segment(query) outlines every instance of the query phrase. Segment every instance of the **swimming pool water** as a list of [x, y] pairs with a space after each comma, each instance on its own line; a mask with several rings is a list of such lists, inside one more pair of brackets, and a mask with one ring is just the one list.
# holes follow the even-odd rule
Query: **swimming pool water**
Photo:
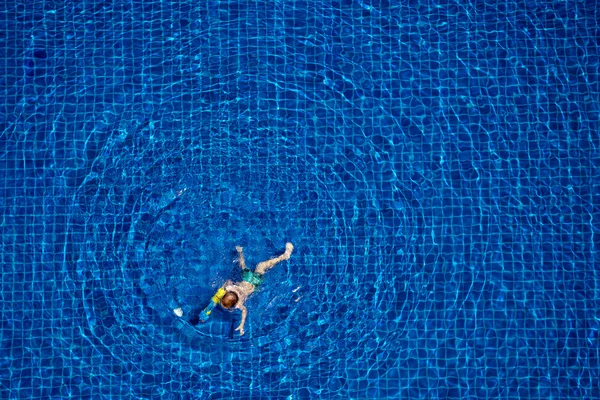
[[[0, 399], [600, 399], [598, 223], [600, 219], [599, 84], [600, 18], [596, 1], [217, 1], [6, 1], [0, 11], [0, 158], [1, 252]], [[287, 240], [297, 246], [290, 260], [276, 266], [248, 302], [249, 316], [244, 337], [234, 332], [240, 316], [217, 309], [209, 322], [195, 326], [188, 321], [226, 278], [239, 279], [234, 248], [243, 245], [249, 266], [282, 252]], [[182, 305], [185, 318], [176, 318], [171, 309]]]

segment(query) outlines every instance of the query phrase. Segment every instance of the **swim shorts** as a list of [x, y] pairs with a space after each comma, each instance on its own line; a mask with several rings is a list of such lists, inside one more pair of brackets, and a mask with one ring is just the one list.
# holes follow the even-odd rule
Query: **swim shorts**
[[263, 281], [263, 277], [262, 275], [255, 272], [248, 270], [250, 269], [244, 269], [242, 275], [242, 280], [251, 284], [258, 288], [262, 283]]

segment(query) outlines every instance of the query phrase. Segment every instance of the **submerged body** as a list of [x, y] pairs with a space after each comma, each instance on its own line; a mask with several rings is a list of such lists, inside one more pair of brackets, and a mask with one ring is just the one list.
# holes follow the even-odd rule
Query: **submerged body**
[[[237, 301], [234, 306], [236, 308], [240, 308], [251, 294], [255, 291], [255, 285], [251, 284], [248, 282], [242, 281], [242, 282], [227, 284], [229, 285], [224, 286], [226, 293], [235, 293], [237, 297]], [[231, 307], [224, 307], [229, 309]]]
[[226, 292], [225, 296], [221, 299], [221, 304], [225, 309], [236, 308], [242, 310], [242, 320], [236, 331], [240, 331], [240, 336], [244, 334], [244, 326], [247, 315], [247, 310], [244, 304], [247, 299], [262, 282], [264, 273], [278, 263], [289, 259], [294, 248], [291, 243], [286, 243], [286, 251], [280, 256], [258, 264], [254, 272], [250, 271], [246, 266], [242, 247], [238, 246], [235, 248], [238, 252], [240, 266], [243, 270], [243, 281], [235, 283], [228, 280], [222, 287]]
[[[242, 311], [242, 320], [236, 331], [240, 331], [240, 336], [244, 334], [244, 326], [247, 315], [247, 310], [244, 304], [249, 296], [262, 284], [264, 273], [278, 263], [289, 259], [294, 248], [291, 243], [286, 243], [286, 249], [284, 253], [279, 256], [264, 262], [259, 263], [254, 271], [250, 271], [246, 266], [242, 247], [238, 246], [236, 248], [238, 255], [238, 261], [243, 271], [243, 280], [240, 282], [226, 281], [213, 298], [211, 304], [202, 313], [200, 317], [202, 322], [209, 316], [214, 306], [219, 302], [221, 306], [227, 309], [237, 308]], [[180, 307], [172, 311], [180, 317], [184, 314]]]

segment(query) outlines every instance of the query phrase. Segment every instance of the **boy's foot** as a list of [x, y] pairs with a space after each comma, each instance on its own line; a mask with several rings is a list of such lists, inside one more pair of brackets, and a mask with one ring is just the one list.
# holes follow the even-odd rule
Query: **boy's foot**
[[290, 242], [286, 243], [286, 250], [282, 257], [284, 260], [288, 260], [289, 259], [294, 248], [294, 246]]
[[183, 315], [183, 310], [181, 308], [177, 308], [173, 310], [174, 314], [178, 316], [178, 317], [182, 317]]

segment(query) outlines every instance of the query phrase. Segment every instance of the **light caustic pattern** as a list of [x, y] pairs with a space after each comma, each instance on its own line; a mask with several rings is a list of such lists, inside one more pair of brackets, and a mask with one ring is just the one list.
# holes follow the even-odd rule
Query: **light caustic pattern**
[[[146, 1], [78, 2], [9, 0], [0, 12], [4, 28], [0, 42], [0, 132], [2, 299], [0, 370], [0, 394], [9, 399], [109, 398], [162, 399], [424, 399], [591, 399], [600, 398], [598, 368], [598, 271], [599, 169], [599, 21], [594, 1], [501, 2], [413, 1]], [[281, 253], [288, 240], [296, 245], [292, 258], [269, 271], [262, 287], [247, 301], [249, 315], [244, 337], [234, 331], [240, 316], [217, 309], [206, 324], [192, 325], [190, 318], [226, 279], [240, 279], [234, 246], [243, 245], [249, 266]], [[181, 306], [181, 319], [172, 313]]]

